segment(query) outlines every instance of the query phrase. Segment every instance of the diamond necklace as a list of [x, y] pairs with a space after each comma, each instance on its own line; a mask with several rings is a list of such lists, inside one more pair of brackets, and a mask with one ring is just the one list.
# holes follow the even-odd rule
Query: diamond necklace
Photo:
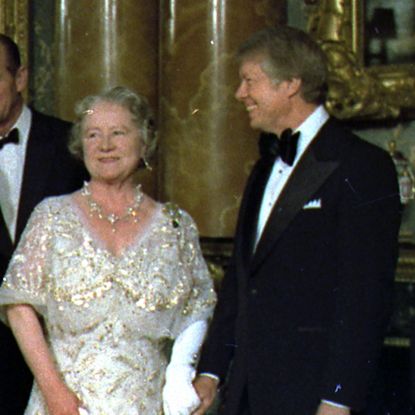
[[113, 234], [116, 230], [115, 226], [118, 222], [126, 220], [131, 217], [136, 224], [139, 221], [138, 214], [140, 207], [143, 201], [144, 195], [141, 189], [141, 184], [137, 185], [135, 189], [134, 203], [131, 206], [127, 207], [126, 211], [123, 215], [119, 216], [114, 213], [105, 214], [101, 205], [96, 202], [92, 197], [88, 182], [84, 182], [84, 185], [81, 191], [81, 195], [85, 198], [89, 208], [89, 213], [91, 217], [96, 216], [100, 219], [109, 222], [111, 226]]

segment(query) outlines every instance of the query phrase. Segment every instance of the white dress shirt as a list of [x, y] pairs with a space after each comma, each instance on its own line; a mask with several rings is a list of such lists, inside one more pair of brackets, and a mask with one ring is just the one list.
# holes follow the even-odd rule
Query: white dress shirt
[[300, 132], [297, 148], [297, 152], [292, 167], [281, 160], [281, 158], [277, 158], [272, 169], [271, 173], [265, 188], [258, 219], [256, 245], [258, 243], [270, 214], [274, 205], [295, 168], [305, 151], [318, 132], [328, 119], [330, 117], [323, 106], [319, 106], [315, 110], [294, 132]]
[[6, 144], [0, 151], [0, 205], [2, 213], [10, 234], [12, 241], [15, 241], [15, 237], [20, 196], [27, 145], [31, 123], [32, 115], [30, 110], [27, 106], [23, 106], [22, 112], [14, 125], [11, 129], [17, 128], [19, 132], [19, 144]]

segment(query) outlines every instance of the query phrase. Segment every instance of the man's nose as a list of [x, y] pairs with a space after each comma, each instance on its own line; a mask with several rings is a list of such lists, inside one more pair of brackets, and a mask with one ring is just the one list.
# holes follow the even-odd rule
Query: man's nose
[[246, 97], [246, 88], [244, 82], [241, 82], [235, 93], [235, 98], [238, 100], [240, 100]]

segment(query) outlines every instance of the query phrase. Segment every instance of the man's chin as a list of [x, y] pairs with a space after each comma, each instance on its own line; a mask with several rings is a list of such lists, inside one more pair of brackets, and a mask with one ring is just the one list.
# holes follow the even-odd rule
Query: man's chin
[[250, 118], [249, 123], [250, 127], [254, 130], [257, 130], [266, 133], [274, 133], [273, 127], [268, 124], [270, 123], [266, 123], [262, 122], [258, 119]]
[[259, 120], [252, 119], [251, 118], [249, 123], [251, 128], [255, 130], [262, 130], [262, 127], [258, 121]]
[[265, 133], [272, 133], [271, 129], [257, 122], [254, 122], [252, 119], [250, 122], [250, 127], [254, 130], [259, 131]]

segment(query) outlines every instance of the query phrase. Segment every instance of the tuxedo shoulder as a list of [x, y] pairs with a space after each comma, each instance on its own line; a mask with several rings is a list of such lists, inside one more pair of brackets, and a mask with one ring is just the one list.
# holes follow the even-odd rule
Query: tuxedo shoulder
[[322, 130], [322, 136], [327, 139], [322, 141], [321, 149], [325, 147], [330, 149], [338, 155], [341, 160], [349, 157], [355, 160], [361, 157], [368, 161], [371, 159], [386, 160], [391, 161], [391, 157], [387, 151], [379, 146], [372, 143], [362, 138], [355, 132], [337, 120], [331, 120]]
[[32, 114], [32, 121], [33, 125], [38, 126], [43, 126], [48, 128], [65, 130], [69, 130], [72, 124], [68, 121], [58, 118], [54, 116], [43, 113], [31, 108]]
[[390, 154], [386, 150], [381, 147], [370, 142], [362, 138], [357, 135], [353, 134], [354, 139], [351, 148], [351, 153], [350, 158], [356, 160], [360, 160], [367, 164], [378, 164], [384, 166], [385, 164], [394, 165]]

